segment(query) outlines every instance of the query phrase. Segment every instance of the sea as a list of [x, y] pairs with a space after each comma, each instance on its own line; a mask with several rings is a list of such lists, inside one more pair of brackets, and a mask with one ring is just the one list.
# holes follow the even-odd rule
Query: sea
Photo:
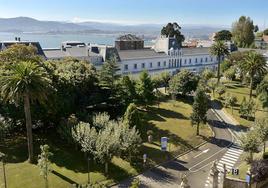
[[[0, 32], [0, 42], [3, 41], [14, 41], [15, 37], [20, 37], [22, 41], [32, 41], [39, 42], [42, 48], [56, 48], [60, 47], [62, 42], [67, 41], [80, 41], [85, 43], [96, 44], [114, 45], [114, 43], [115, 39], [120, 35], [118, 34], [91, 34], [93, 33], [87, 34], [56, 34], [36, 33], [18, 33]], [[145, 45], [150, 47], [153, 43], [154, 42], [150, 39], [145, 39]]]

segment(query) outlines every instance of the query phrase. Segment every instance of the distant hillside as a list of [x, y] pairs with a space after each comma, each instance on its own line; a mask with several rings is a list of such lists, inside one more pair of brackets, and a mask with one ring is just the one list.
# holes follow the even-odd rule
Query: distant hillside
[[[117, 24], [109, 23], [91, 22], [73, 23], [54, 21], [40, 21], [32, 18], [26, 17], [19, 17], [15, 18], [0, 18], [0, 32], [30, 32], [39, 33], [58, 34], [75, 33], [79, 34], [102, 33], [106, 34], [115, 33], [119, 34], [122, 33], [132, 33], [145, 36], [154, 38], [155, 36], [159, 35], [163, 25], [159, 24], [151, 24], [129, 25]], [[207, 38], [212, 33], [225, 28], [223, 27], [210, 26], [202, 25], [182, 25], [182, 32], [186, 37], [203, 38], [203, 39]]]
[[12, 31], [17, 32], [40, 32], [59, 31], [78, 31], [91, 29], [90, 27], [78, 25], [77, 24], [60, 22], [54, 21], [40, 21], [32, 18], [24, 17], [18, 17], [16, 18], [0, 18], [0, 31], [4, 32], [8, 32]]

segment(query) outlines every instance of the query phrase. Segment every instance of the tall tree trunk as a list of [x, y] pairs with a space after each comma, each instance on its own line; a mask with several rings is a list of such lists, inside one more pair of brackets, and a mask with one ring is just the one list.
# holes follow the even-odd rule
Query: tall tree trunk
[[220, 68], [221, 60], [221, 56], [218, 56], [218, 64], [217, 77], [218, 78], [217, 82], [219, 85], [220, 81]]
[[253, 86], [253, 76], [251, 74], [250, 83], [250, 92], [249, 96], [250, 94], [250, 100], [252, 98], [252, 94]]
[[27, 135], [28, 151], [28, 160], [31, 164], [32, 163], [34, 162], [33, 151], [33, 144], [32, 127], [31, 115], [30, 106], [30, 102], [29, 95], [27, 92], [24, 97], [24, 107], [25, 115], [26, 125]]
[[198, 137], [199, 133], [199, 123], [197, 123], [197, 130], [196, 134]]
[[250, 163], [254, 162], [253, 161], [253, 152], [250, 151]]

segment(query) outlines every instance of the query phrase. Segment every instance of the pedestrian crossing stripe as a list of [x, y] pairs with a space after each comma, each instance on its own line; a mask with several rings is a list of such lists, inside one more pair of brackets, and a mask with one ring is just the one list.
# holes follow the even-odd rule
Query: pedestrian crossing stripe
[[[225, 163], [226, 170], [229, 171], [233, 168], [235, 164], [238, 160], [240, 156], [243, 152], [243, 151], [240, 146], [236, 145], [238, 144], [233, 144], [233, 145], [229, 147], [227, 151], [219, 161], [217, 165], [217, 168], [220, 172], [218, 176], [218, 180], [220, 180], [223, 174], [223, 167]], [[210, 177], [209, 175], [205, 183], [205, 187], [207, 187], [211, 186], [212, 183], [210, 179]], [[217, 182], [220, 184], [220, 181]]]

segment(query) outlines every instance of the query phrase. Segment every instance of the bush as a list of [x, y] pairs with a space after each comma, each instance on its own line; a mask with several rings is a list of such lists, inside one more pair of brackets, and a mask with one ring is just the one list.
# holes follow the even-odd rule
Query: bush
[[73, 145], [74, 141], [72, 137], [72, 129], [78, 124], [78, 120], [74, 114], [70, 115], [68, 119], [63, 119], [60, 123], [57, 128], [57, 131], [60, 137], [68, 143]]
[[140, 180], [137, 178], [135, 178], [132, 182], [130, 188], [139, 188], [140, 184]]
[[268, 161], [266, 158], [265, 160], [261, 160], [255, 161], [253, 162], [251, 168], [251, 172], [253, 176], [253, 181], [256, 182], [260, 182], [264, 180], [268, 177]]
[[12, 131], [14, 127], [11, 121], [10, 120], [0, 119], [0, 140], [4, 138]]
[[268, 159], [268, 152], [265, 152], [263, 155], [263, 159]]

